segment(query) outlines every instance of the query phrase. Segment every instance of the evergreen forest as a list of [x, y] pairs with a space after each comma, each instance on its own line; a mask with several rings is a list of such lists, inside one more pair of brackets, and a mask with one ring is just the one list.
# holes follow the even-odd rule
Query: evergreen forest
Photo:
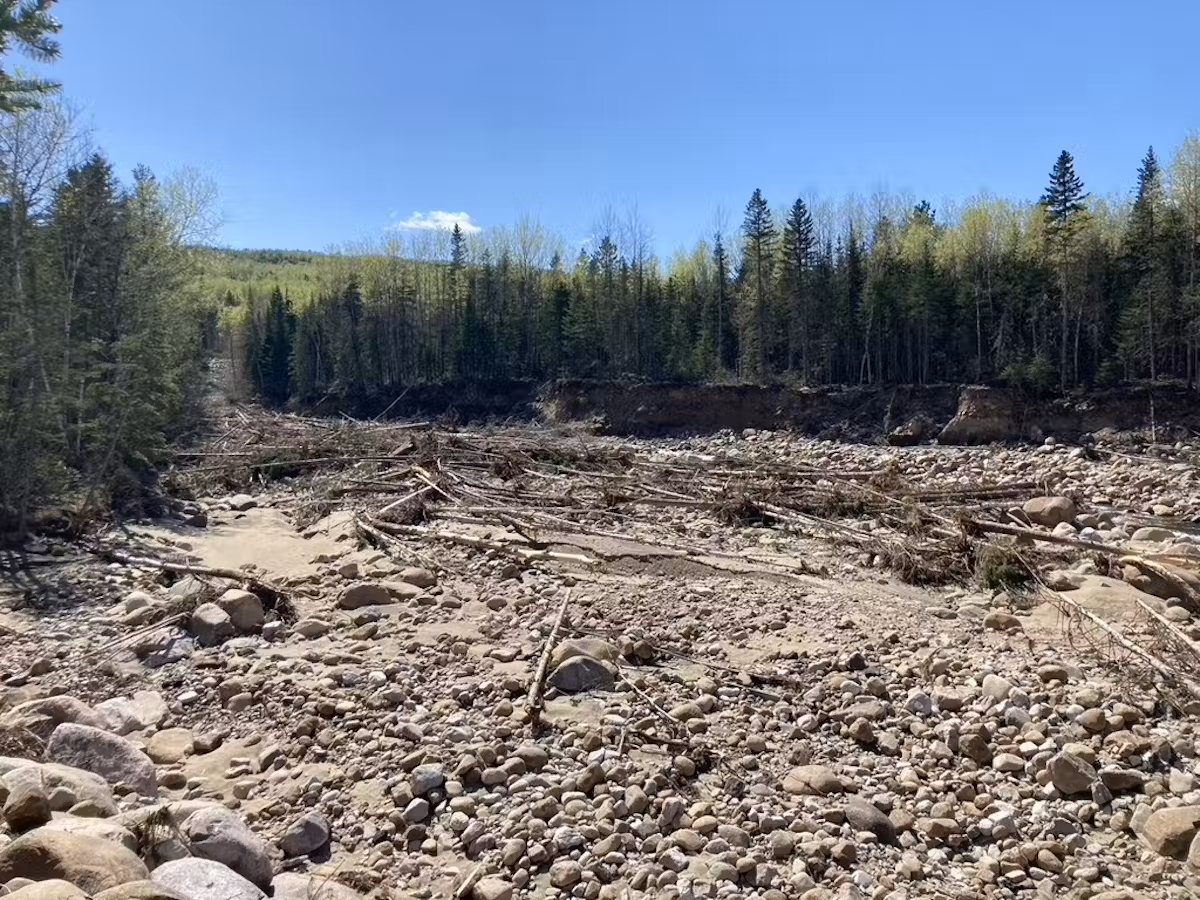
[[1163, 164], [1152, 147], [1131, 164], [1129, 196], [1110, 199], [1091, 196], [1068, 150], [1052, 159], [1037, 198], [1023, 203], [981, 195], [944, 214], [929, 203], [886, 194], [839, 204], [801, 197], [778, 209], [755, 189], [738, 224], [714, 229], [690, 250], [662, 260], [655, 255], [649, 227], [634, 213], [605, 213], [591, 239], [574, 251], [531, 218], [481, 234], [389, 235], [375, 245], [304, 260], [273, 254], [278, 279], [227, 283], [222, 306], [240, 313], [226, 318], [238, 335], [236, 354], [262, 397], [271, 402], [390, 393], [409, 384], [579, 379], [861, 385], [975, 382], [1004, 384], [1039, 393], [1134, 382], [1200, 382], [1200, 137], [1191, 136]]

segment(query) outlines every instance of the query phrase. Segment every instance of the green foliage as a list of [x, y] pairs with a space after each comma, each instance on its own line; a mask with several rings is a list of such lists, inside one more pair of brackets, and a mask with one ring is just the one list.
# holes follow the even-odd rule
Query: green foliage
[[988, 590], [1007, 590], [1027, 586], [1033, 579], [1033, 574], [1020, 555], [1005, 547], [993, 544], [984, 544], [975, 561], [976, 577], [981, 587]]
[[0, 330], [0, 380], [8, 388], [0, 398], [0, 418], [6, 425], [0, 447], [6, 478], [0, 486], [0, 506], [8, 511], [9, 526], [19, 530], [32, 508], [63, 491], [73, 492], [81, 507], [147, 508], [156, 467], [165, 460], [168, 441], [181, 421], [198, 384], [204, 344], [204, 315], [191, 286], [190, 253], [178, 243], [160, 183], [144, 169], [136, 172], [131, 186], [120, 185], [104, 157], [97, 155], [68, 170], [55, 191], [46, 216], [37, 220], [20, 217], [10, 204], [5, 242], [15, 252], [0, 263], [5, 281], [15, 289], [4, 298]]
[[[60, 32], [61, 26], [49, 13], [56, 0], [0, 0], [0, 57], [7, 55], [15, 44], [29, 56], [39, 61], [50, 61], [59, 57], [60, 47], [54, 36]], [[0, 69], [0, 113], [11, 114], [38, 107], [44, 98], [59, 89], [56, 83]]]

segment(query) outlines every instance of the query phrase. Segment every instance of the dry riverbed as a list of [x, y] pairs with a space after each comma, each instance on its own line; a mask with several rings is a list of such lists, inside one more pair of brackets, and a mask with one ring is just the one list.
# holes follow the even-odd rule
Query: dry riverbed
[[[1200, 568], [1200, 474], [1195, 447], [877, 448], [759, 432], [638, 441], [524, 427], [457, 431], [277, 419], [221, 434], [174, 481], [184, 499], [172, 517], [106, 535], [107, 561], [54, 538], [32, 542], [0, 603], [0, 891], [27, 900], [87, 895], [105, 900], [408, 897], [761, 898], [1191, 897], [1200, 892], [1200, 787], [1197, 778], [1195, 600], [1190, 573]], [[163, 572], [163, 560], [246, 574], [237, 579]], [[1002, 588], [995, 559], [1037, 580]], [[534, 717], [530, 692], [545, 661], [544, 709]]]

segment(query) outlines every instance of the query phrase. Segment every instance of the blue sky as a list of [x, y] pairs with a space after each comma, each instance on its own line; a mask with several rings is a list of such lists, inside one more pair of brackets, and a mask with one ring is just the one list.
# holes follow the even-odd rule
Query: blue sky
[[225, 222], [220, 242], [233, 246], [319, 249], [376, 234], [415, 213], [462, 212], [483, 228], [531, 214], [571, 242], [585, 238], [601, 209], [637, 206], [663, 255], [707, 232], [720, 206], [735, 225], [752, 190], [759, 186], [775, 206], [809, 190], [832, 198], [885, 186], [933, 199], [964, 198], [984, 188], [1016, 198], [1036, 198], [1060, 149], [1071, 149], [1087, 188], [1098, 194], [1127, 189], [1149, 143], [1166, 159], [1187, 132], [1200, 126], [1194, 51], [1200, 11], [1194, 0], [1165, 0], [1150, 7], [1121, 0], [876, 2], [609, 0], [603, 3], [539, 0], [334, 0], [59, 0], [63, 57], [51, 70], [93, 126], [95, 139], [123, 173], [142, 162], [161, 174], [187, 164], [208, 172], [219, 185]]

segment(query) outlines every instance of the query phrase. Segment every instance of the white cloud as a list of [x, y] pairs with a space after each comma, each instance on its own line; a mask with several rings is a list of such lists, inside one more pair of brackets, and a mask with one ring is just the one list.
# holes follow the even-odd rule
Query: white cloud
[[465, 233], [475, 233], [482, 231], [480, 227], [471, 221], [470, 215], [465, 212], [449, 212], [436, 210], [423, 213], [414, 211], [408, 218], [393, 225], [392, 229], [401, 230], [420, 231], [424, 230], [441, 231], [452, 231], [456, 224]]

